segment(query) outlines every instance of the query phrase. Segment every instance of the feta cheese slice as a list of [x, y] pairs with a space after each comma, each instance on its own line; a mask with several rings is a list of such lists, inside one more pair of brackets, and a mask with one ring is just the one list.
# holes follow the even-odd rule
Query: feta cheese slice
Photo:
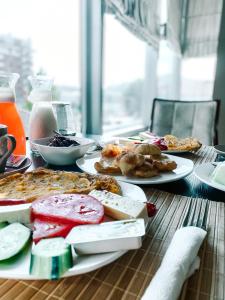
[[130, 219], [137, 218], [143, 218], [145, 222], [146, 225], [148, 221], [148, 216], [146, 204], [140, 201], [136, 201], [128, 197], [124, 197], [107, 191], [92, 190], [89, 194], [98, 200], [103, 204], [105, 210], [105, 214], [115, 219], [120, 220]]

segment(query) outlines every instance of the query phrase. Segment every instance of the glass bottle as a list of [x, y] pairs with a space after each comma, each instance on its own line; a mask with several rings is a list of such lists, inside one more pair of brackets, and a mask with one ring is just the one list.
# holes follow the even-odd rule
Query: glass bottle
[[13, 153], [15, 155], [26, 155], [26, 138], [24, 129], [23, 124], [15, 103], [15, 87], [16, 83], [19, 78], [19, 74], [15, 73], [0, 73], [0, 124], [7, 125], [8, 129], [8, 133], [13, 135], [16, 140], [16, 147]]
[[[54, 135], [53, 131], [57, 129], [57, 125], [52, 106], [52, 91], [53, 79], [45, 76], [29, 76], [28, 78], [31, 84], [32, 88], [28, 100], [33, 103], [32, 110], [30, 117], [29, 126], [29, 137], [31, 141], [37, 139], [48, 137]], [[32, 142], [31, 145], [32, 147]]]

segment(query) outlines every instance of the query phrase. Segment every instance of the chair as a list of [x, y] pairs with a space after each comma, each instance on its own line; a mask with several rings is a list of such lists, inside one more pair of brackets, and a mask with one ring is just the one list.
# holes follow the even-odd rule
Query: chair
[[163, 136], [167, 134], [171, 134], [181, 138], [190, 136], [198, 138], [203, 144], [208, 145], [218, 144], [217, 126], [219, 111], [220, 100], [200, 101], [192, 101], [172, 100], [160, 99], [156, 98], [153, 102], [150, 129], [152, 132], [158, 135]]

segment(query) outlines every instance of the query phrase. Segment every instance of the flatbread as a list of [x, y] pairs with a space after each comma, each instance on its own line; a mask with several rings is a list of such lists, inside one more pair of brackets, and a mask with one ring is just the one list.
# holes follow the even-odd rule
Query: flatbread
[[38, 168], [36, 170], [22, 174], [18, 173], [7, 177], [0, 180], [0, 199], [22, 199], [30, 202], [36, 199], [41, 196], [49, 195], [53, 194], [70, 193], [82, 193], [87, 194], [94, 189], [101, 190], [106, 190], [113, 193], [120, 194], [121, 190], [119, 185], [115, 179], [109, 176], [103, 175], [91, 175], [84, 173], [60, 171], [55, 171], [43, 168]]

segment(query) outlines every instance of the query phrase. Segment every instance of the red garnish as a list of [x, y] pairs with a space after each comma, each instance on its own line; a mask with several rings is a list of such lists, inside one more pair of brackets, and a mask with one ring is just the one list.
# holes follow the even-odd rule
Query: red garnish
[[156, 213], [157, 212], [157, 208], [156, 208], [155, 204], [148, 202], [146, 203], [148, 215], [149, 217], [153, 217]]
[[29, 203], [25, 200], [21, 199], [0, 199], [0, 206], [3, 206], [14, 205], [24, 204]]

